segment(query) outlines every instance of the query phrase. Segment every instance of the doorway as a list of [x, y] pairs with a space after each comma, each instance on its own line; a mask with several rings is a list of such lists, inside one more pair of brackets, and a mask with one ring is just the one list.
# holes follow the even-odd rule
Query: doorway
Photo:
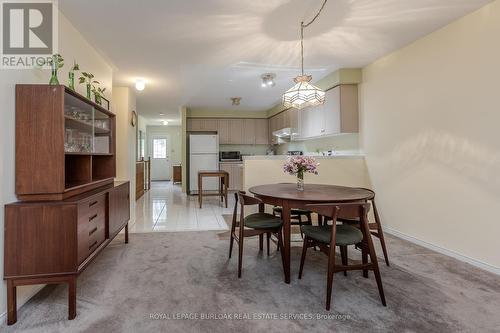
[[154, 135], [151, 137], [151, 141], [150, 145], [152, 154], [151, 155], [151, 180], [158, 181], [171, 180], [170, 170], [171, 168], [169, 156], [169, 141], [168, 136], [164, 135]]

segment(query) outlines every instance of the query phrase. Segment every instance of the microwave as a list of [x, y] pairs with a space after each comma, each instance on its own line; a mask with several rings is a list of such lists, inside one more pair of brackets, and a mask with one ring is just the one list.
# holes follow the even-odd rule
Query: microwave
[[241, 153], [238, 151], [223, 151], [219, 152], [219, 157], [220, 161], [240, 161], [241, 159]]

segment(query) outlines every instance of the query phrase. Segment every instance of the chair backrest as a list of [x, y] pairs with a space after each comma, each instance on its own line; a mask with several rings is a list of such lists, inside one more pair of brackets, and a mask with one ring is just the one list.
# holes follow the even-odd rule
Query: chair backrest
[[260, 204], [263, 202], [260, 199], [246, 195], [246, 191], [238, 191], [234, 193], [235, 199], [235, 204], [233, 212], [232, 224], [232, 228], [233, 232], [234, 230], [237, 225], [237, 220], [238, 206], [240, 206], [240, 219], [241, 221], [244, 217], [244, 206]]
[[363, 232], [364, 237], [370, 237], [370, 234], [368, 224], [368, 214], [371, 204], [366, 202], [353, 202], [349, 203], [336, 203], [316, 204], [312, 204], [305, 206], [310, 210], [323, 216], [329, 217], [332, 221], [332, 235], [331, 239], [332, 245], [335, 239], [337, 219], [343, 218], [344, 219], [359, 219], [361, 231]]

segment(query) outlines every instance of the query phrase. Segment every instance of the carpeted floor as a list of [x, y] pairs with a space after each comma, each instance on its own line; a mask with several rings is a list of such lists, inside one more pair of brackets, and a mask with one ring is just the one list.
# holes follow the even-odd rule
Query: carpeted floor
[[[66, 286], [48, 286], [18, 311], [18, 324], [8, 327], [3, 323], [0, 327], [1, 332], [242, 332], [374, 332], [492, 332], [500, 328], [500, 277], [393, 237], [387, 236], [392, 267], [381, 266], [388, 307], [381, 306], [373, 274], [367, 279], [362, 278], [360, 272], [352, 272], [346, 277], [339, 273], [334, 277], [333, 308], [331, 312], [324, 311], [326, 276], [326, 256], [310, 250], [305, 266], [305, 275], [301, 281], [297, 279], [300, 247], [292, 247], [292, 284], [284, 284], [279, 255], [274, 250], [269, 258], [258, 252], [257, 239], [248, 239], [245, 249], [243, 277], [237, 280], [237, 257], [227, 260], [228, 242], [215, 232], [166, 233], [132, 234], [128, 245], [115, 241], [88, 268], [78, 279], [77, 319], [67, 321]], [[231, 316], [233, 318], [206, 320], [207, 315], [220, 316]], [[351, 249], [350, 257], [355, 258], [359, 253]], [[328, 314], [338, 316], [325, 319]], [[185, 320], [184, 315], [192, 317]]]

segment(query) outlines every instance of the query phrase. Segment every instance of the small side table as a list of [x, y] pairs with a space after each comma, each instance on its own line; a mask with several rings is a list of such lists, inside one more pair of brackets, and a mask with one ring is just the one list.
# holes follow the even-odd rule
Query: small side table
[[[198, 193], [199, 205], [202, 209], [202, 196], [220, 196], [221, 202], [225, 201], [225, 207], [228, 208], [228, 197], [229, 177], [229, 173], [225, 171], [221, 170], [202, 170], [198, 172]], [[215, 177], [219, 179], [219, 188], [218, 193], [203, 193], [203, 177]]]

